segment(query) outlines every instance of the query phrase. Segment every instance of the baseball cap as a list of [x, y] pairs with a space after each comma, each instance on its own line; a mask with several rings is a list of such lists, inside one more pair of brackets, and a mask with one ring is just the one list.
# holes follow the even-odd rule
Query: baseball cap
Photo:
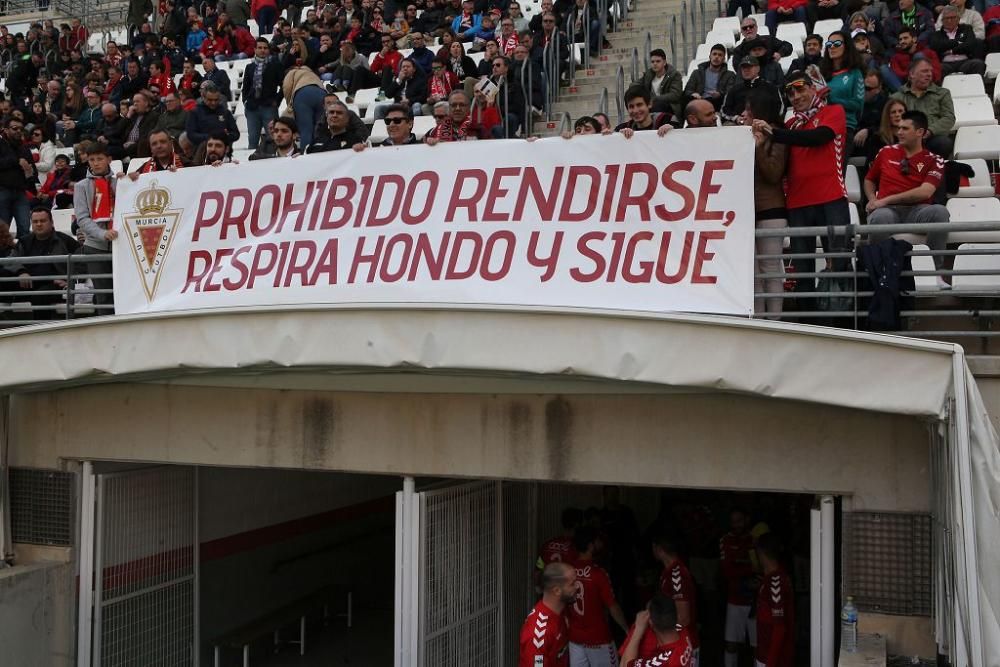
[[859, 36], [867, 36], [867, 30], [860, 28], [851, 31], [851, 36], [852, 40], [857, 38]]
[[786, 88], [793, 85], [803, 83], [812, 87], [812, 80], [808, 74], [801, 70], [796, 70], [791, 72], [786, 76], [785, 83]]
[[759, 62], [757, 58], [753, 56], [747, 55], [740, 61], [739, 65], [740, 67], [747, 66], [758, 66]]

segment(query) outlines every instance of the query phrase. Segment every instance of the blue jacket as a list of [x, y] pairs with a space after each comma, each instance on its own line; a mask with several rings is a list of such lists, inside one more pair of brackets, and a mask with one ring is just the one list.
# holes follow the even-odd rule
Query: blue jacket
[[199, 51], [203, 41], [205, 40], [207, 36], [204, 30], [193, 30], [188, 33], [186, 40], [186, 50], [189, 52], [194, 52]]
[[[451, 25], [451, 30], [457, 34], [460, 32], [462, 15], [460, 14], [455, 17]], [[482, 19], [482, 15], [478, 13], [472, 14], [472, 24], [470, 29], [474, 30], [479, 28]]]
[[426, 47], [422, 47], [417, 49], [414, 49], [409, 57], [415, 62], [426, 75], [431, 74], [431, 66], [436, 54]]

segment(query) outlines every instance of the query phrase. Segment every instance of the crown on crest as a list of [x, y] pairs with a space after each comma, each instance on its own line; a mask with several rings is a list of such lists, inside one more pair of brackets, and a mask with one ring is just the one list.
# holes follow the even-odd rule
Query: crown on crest
[[142, 190], [135, 199], [136, 208], [140, 214], [145, 215], [157, 213], [163, 213], [166, 209], [170, 202], [170, 193], [165, 189], [157, 187], [157, 182], [153, 181], [148, 189]]

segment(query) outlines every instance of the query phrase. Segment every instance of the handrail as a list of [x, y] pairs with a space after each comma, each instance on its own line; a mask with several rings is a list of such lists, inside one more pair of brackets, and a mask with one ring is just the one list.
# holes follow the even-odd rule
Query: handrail
[[[527, 134], [531, 135], [531, 132], [527, 132], [529, 125], [533, 126], [533, 108], [532, 77], [533, 75], [530, 57], [522, 61], [520, 73], [520, 83], [522, 91], [522, 96], [525, 101], [525, 113], [526, 117], [524, 121]], [[526, 71], [527, 69], [527, 86], [525, 85]]]
[[552, 64], [552, 46], [553, 40], [551, 40], [543, 47], [543, 67], [546, 73], [546, 84], [545, 89], [547, 122], [552, 122], [552, 107], [556, 100], [556, 90], [553, 90], [553, 81], [558, 89], [558, 74], [557, 67]]
[[681, 21], [680, 25], [683, 48], [682, 54], [684, 63], [689, 62], [688, 53], [688, 45], [687, 14], [687, 0], [683, 0], [680, 14], [681, 16]]
[[572, 133], [573, 130], [572, 119], [568, 111], [563, 111], [561, 115], [560, 125], [558, 130], [558, 134], [562, 135], [568, 132]]
[[638, 48], [634, 46], [632, 50], [631, 67], [631, 80], [633, 84], [640, 79], [638, 71], [638, 60], [639, 62]]
[[651, 34], [648, 30], [646, 34], [644, 46], [643, 61], [643, 70], [648, 71], [650, 67], [650, 53], [652, 49], [652, 39]]
[[676, 15], [671, 17], [671, 20], [669, 30], [671, 57], [671, 62], [676, 66], [678, 62], [677, 57], [677, 22]]
[[606, 86], [602, 90], [598, 105], [598, 110], [606, 116], [608, 116], [609, 102], [609, 96], [608, 91]]
[[568, 83], [571, 87], [575, 85], [576, 56], [575, 37], [572, 24], [573, 16], [567, 16], [566, 27], [566, 36], [569, 53], [567, 69]]
[[607, 15], [608, 11], [607, 0], [597, 0], [597, 6], [599, 25], [600, 37], [598, 40], [598, 58], [603, 54], [605, 37], [607, 33]]
[[506, 76], [500, 78], [501, 85], [503, 89], [503, 93], [504, 105], [502, 117], [504, 132], [504, 139], [510, 139], [510, 129], [508, 119], [510, 115], [509, 98], [509, 84]]
[[625, 89], [624, 78], [625, 78], [623, 65], [619, 64], [616, 74], [616, 103], [618, 119], [618, 124], [623, 123], [625, 114], [624, 105], [624, 95]]
[[[583, 58], [583, 63], [584, 69], [590, 69], [590, 55], [591, 33], [589, 13], [590, 9], [590, 4], [588, 1], [584, 6], [582, 25], [584, 41]], [[575, 35], [573, 38], [574, 48], [577, 41]]]

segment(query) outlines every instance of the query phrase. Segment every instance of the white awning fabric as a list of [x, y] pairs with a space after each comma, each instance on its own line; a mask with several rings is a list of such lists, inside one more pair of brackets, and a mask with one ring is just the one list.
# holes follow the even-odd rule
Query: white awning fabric
[[952, 482], [939, 526], [950, 534], [947, 563], [938, 563], [939, 584], [947, 584], [938, 596], [938, 644], [948, 648], [956, 667], [1000, 667], [1000, 570], [995, 563], [1000, 549], [1000, 445], [960, 346], [845, 330], [713, 316], [632, 314], [604, 311], [393, 307], [353, 307], [241, 309], [97, 318], [21, 328], [0, 332], [0, 391], [12, 393], [110, 381], [160, 380], [197, 374], [267, 373], [278, 369], [311, 371], [362, 369], [371, 371], [446, 372], [539, 378], [580, 377], [771, 397], [919, 417], [941, 425], [948, 451], [944, 473]]

